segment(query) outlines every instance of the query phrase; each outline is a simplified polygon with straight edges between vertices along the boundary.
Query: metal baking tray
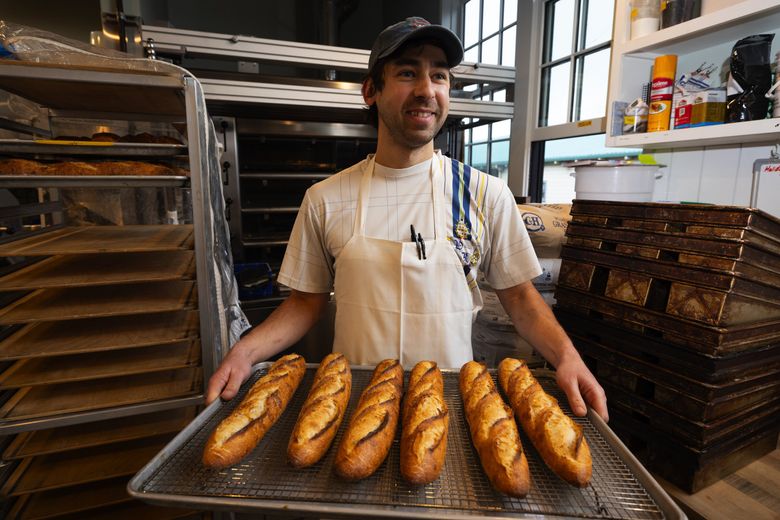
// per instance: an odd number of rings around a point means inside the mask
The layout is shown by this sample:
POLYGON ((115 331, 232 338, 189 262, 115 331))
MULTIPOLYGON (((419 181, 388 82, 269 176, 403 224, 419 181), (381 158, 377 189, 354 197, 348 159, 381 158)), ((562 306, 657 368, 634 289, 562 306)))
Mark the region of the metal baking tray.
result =
MULTIPOLYGON (((267 369, 270 363, 261 363, 236 398, 226 403, 214 401, 128 483, 128 491, 132 497, 154 504, 207 509, 350 518, 504 518, 509 517, 536 518, 548 516, 562 518, 685 518, 684 514, 599 417, 591 411, 587 418, 574 418, 583 427, 593 456, 593 475, 590 485, 583 489, 574 488, 553 474, 544 464, 526 436, 521 434, 531 473, 531 492, 523 499, 511 498, 494 491, 483 471, 471 442, 458 387, 458 371, 443 370, 445 396, 450 412, 449 440, 445 466, 439 478, 428 485, 417 487, 406 484, 399 473, 399 431, 387 458, 374 475, 359 482, 346 482, 333 473, 335 452, 360 394, 370 380, 373 367, 353 366, 353 386, 346 419, 342 424, 331 448, 319 463, 301 471, 286 464, 286 449, 290 433, 313 380, 316 364, 307 364, 307 373, 286 411, 253 452, 239 464, 224 470, 210 469, 203 466, 201 458, 206 439, 215 426, 235 407, 248 389, 267 369)), ((570 413, 566 400, 549 372, 536 372, 546 390, 558 399, 566 413, 570 413)))
POLYGON ((113 188, 166 187, 181 187, 187 185, 190 177, 184 176, 79 176, 74 175, 42 176, 8 175, 1 175, 0 180, 0 188, 37 188, 41 187, 64 188, 92 188, 96 187, 113 188))
POLYGON ((565 246, 558 284, 595 293, 616 301, 649 308, 710 325, 725 327, 780 318, 780 289, 758 284, 735 277, 717 277, 710 273, 695 272, 685 274, 685 269, 675 269, 675 274, 667 273, 657 274, 663 266, 654 261, 649 261, 646 269, 640 262, 627 259, 622 262, 597 258, 592 262, 573 260, 570 254, 574 250, 565 246), (687 274, 689 280, 680 282, 687 274))
POLYGON ((780 244, 770 248, 760 247, 742 239, 715 237, 706 237, 702 235, 688 235, 684 233, 661 232, 628 228, 611 228, 584 223, 573 219, 568 225, 566 233, 567 237, 574 237, 578 240, 587 240, 593 243, 602 242, 640 246, 650 249, 673 252, 679 254, 694 254, 742 260, 752 264, 778 271, 778 263, 777 256, 780 252, 780 244), (765 258, 770 258, 768 266, 761 264, 765 258))
POLYGON ((656 203, 624 202, 575 200, 570 213, 575 218, 581 215, 590 215, 600 217, 608 217, 610 222, 625 224, 629 221, 636 220, 648 222, 670 223, 672 227, 682 225, 681 229, 687 232, 699 230, 690 230, 688 224, 716 227, 743 229, 759 233, 775 241, 780 241, 780 220, 758 209, 738 206, 703 205, 656 203))
POLYGON ((582 290, 564 286, 560 282, 555 291, 556 307, 592 318, 620 323, 625 328, 630 328, 651 336, 662 339, 692 350, 716 356, 722 356, 764 347, 780 342, 780 320, 753 323, 728 327, 716 327, 630 304, 617 301, 582 290))
POLYGON ((780 368, 780 343, 755 350, 738 353, 729 356, 717 357, 681 348, 669 342, 643 335, 610 322, 587 318, 557 307, 555 311, 556 317, 567 332, 578 334, 601 345, 641 359, 656 366, 680 373, 699 381, 713 383, 719 383, 750 376, 774 368, 780 368))
POLYGON ((187 153, 187 146, 182 144, 132 143, 103 142, 95 141, 65 141, 57 142, 49 139, 43 142, 19 139, 0 139, 0 153, 15 154, 33 154, 42 158, 52 156, 60 157, 64 155, 97 156, 150 157, 171 157, 187 153))

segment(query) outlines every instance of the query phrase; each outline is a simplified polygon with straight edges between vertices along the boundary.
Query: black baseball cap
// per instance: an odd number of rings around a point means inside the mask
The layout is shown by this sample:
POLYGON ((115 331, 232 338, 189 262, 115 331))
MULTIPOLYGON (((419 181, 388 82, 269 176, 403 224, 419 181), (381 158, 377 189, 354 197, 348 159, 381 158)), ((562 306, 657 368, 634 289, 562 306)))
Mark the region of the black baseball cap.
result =
POLYGON ((388 27, 383 30, 376 39, 372 48, 368 65, 368 72, 372 71, 377 61, 390 55, 406 42, 412 39, 429 39, 437 41, 447 57, 447 61, 450 68, 457 66, 463 60, 464 50, 462 44, 458 36, 444 26, 431 24, 426 20, 420 17, 411 17, 388 27))

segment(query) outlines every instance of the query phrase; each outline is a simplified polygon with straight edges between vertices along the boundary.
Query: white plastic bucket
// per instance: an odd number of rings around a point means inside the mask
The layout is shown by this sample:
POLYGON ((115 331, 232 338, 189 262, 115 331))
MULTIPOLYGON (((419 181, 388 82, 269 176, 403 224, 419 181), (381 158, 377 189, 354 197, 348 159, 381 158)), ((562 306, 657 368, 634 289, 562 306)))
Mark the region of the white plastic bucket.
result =
POLYGON ((660 165, 620 165, 618 166, 577 166, 572 174, 575 178, 575 198, 591 200, 627 201, 644 202, 651 201, 655 183, 662 175, 659 171, 660 165))

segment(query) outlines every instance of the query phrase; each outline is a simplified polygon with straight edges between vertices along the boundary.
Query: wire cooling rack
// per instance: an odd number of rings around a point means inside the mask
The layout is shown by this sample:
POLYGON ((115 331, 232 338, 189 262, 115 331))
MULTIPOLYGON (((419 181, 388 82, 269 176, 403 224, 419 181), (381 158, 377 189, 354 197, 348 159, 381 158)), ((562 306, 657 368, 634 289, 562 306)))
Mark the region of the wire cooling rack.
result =
POLYGON ((352 393, 346 416, 329 451, 321 461, 309 468, 295 469, 286 463, 287 443, 299 411, 311 386, 317 365, 307 365, 307 372, 287 409, 253 452, 237 465, 223 470, 207 468, 200 462, 206 439, 219 422, 231 412, 251 385, 268 370, 269 363, 261 363, 235 400, 210 405, 131 481, 127 488, 132 496, 152 503, 210 509, 246 510, 295 514, 399 518, 534 517, 633 519, 685 518, 683 514, 598 417, 575 418, 568 408, 566 399, 549 374, 536 374, 544 389, 559 400, 564 411, 583 426, 593 459, 593 475, 589 486, 580 490, 567 484, 548 469, 520 428, 520 432, 531 474, 531 490, 524 499, 509 497, 493 490, 483 470, 471 441, 459 392, 457 371, 443 371, 445 396, 450 412, 449 440, 444 468, 438 480, 423 486, 411 486, 400 475, 400 427, 387 459, 373 475, 358 482, 348 482, 338 477, 333 470, 336 449, 359 397, 372 376, 372 367, 352 367, 353 378, 352 393))

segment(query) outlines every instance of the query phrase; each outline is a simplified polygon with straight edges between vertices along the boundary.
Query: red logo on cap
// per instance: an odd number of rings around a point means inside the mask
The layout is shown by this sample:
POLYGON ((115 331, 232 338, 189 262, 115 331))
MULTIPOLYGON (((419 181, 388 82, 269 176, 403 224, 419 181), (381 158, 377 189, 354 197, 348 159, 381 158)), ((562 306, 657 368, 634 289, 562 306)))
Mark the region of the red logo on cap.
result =
POLYGON ((426 20, 418 17, 408 18, 409 25, 415 28, 426 26, 431 24, 426 20))

